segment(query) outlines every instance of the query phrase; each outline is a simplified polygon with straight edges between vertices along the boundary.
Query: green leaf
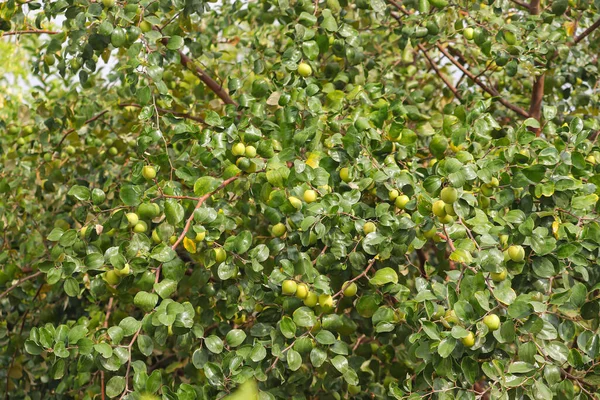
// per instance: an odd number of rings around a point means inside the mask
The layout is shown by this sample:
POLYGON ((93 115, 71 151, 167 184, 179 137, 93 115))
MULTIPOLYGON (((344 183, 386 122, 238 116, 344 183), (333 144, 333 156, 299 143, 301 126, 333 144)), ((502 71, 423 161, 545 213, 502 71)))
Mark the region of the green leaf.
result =
POLYGON ((391 267, 386 267, 379 270, 378 269, 371 280, 370 278, 370 283, 377 286, 382 286, 388 283, 398 283, 398 277, 397 273, 391 267))
POLYGON ((75 185, 69 190, 68 195, 73 197, 80 201, 86 201, 90 200, 91 196, 91 192, 89 188, 83 186, 75 185))
POLYGON ((144 291, 139 291, 136 295, 134 299, 134 304, 139 307, 145 312, 149 312, 154 309, 154 308, 158 302, 158 295, 153 293, 149 293, 144 291))
POLYGON ((164 279, 159 282, 154 284, 154 289, 158 294, 161 298, 166 299, 170 297, 177 289, 177 282, 169 279, 164 279))
POLYGON ((312 327, 316 324, 317 320, 312 309, 303 306, 297 309, 293 313, 293 321, 297 326, 302 327, 312 327))
POLYGON ((178 254, 169 246, 163 243, 162 243, 157 246, 153 248, 150 257, 158 261, 163 263, 168 262, 174 259, 178 254))
POLYGON ((226 337, 226 341, 229 346, 233 347, 237 347, 243 343, 246 338, 246 333, 243 331, 239 329, 233 329, 227 333, 226 337))
POLYGON ((206 346, 208 350, 212 352, 212 353, 219 354, 223 351, 224 346, 223 342, 219 337, 215 335, 211 335, 204 340, 206 346))
POLYGON ((184 39, 177 35, 175 35, 170 38, 169 39, 166 47, 170 50, 177 50, 184 46, 184 39))
POLYGON ((204 195, 213 191, 220 185, 221 181, 215 178, 208 176, 204 176, 197 179, 194 185, 194 191, 195 195, 199 196, 204 195))
POLYGON ((438 347, 438 353, 442 358, 446 358, 451 354, 455 347, 457 343, 456 339, 450 336, 441 341, 438 347))
POLYGON ((291 371, 295 371, 299 369, 302 364, 302 358, 300 354, 296 351, 293 349, 289 349, 286 355, 288 366, 291 371))
POLYGON ((125 387, 125 378, 121 376, 114 376, 110 378, 106 384, 106 395, 111 398, 113 398, 119 395, 124 391, 125 387))

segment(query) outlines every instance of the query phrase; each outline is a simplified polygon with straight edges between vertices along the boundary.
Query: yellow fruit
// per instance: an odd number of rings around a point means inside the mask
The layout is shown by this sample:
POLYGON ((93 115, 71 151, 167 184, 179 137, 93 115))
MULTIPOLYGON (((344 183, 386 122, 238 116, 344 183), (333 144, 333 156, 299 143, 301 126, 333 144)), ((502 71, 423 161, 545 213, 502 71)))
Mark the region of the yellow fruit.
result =
POLYGON ((103 278, 109 285, 115 285, 119 283, 120 279, 119 275, 113 270, 108 270, 110 271, 105 272, 103 278))
POLYGON ((322 294, 324 295, 318 295, 318 301, 320 306, 325 310, 329 310, 333 308, 333 299, 331 295, 322 294))
POLYGON ((454 220, 454 219, 451 215, 447 215, 443 217, 438 217, 439 222, 445 225, 447 225, 453 222, 454 220))
POLYGON ((146 232, 147 228, 148 228, 146 222, 144 221, 140 221, 133 227, 133 231, 136 233, 142 233, 146 232))
POLYGON ((272 235, 276 237, 280 237, 284 235, 286 232, 286 228, 284 224, 283 223, 279 223, 275 225, 274 225, 271 230, 272 235))
POLYGON ((470 27, 468 27, 463 30, 463 36, 468 40, 472 40, 474 36, 474 29, 470 27))
POLYGON ((494 282, 500 282, 505 280, 507 276, 507 270, 503 268, 501 272, 496 273, 494 272, 490 273, 490 276, 494 282))
POLYGON ((458 198, 458 192, 455 188, 451 187, 446 187, 440 192, 440 197, 443 202, 447 204, 451 204, 455 202, 458 198))
POLYGON ((245 149, 245 153, 244 153, 246 157, 252 158, 256 157, 257 151, 255 147, 253 146, 246 146, 245 149))
POLYGON ((227 257, 226 251, 223 248, 219 247, 220 248, 215 248, 214 251, 215 259, 217 263, 221 263, 225 261, 227 257))
POLYGON ((456 216, 456 213, 455 213, 453 204, 446 204, 444 208, 447 215, 452 216, 452 217, 456 216))
POLYGON ((298 73, 303 77, 307 77, 311 75, 312 75, 312 69, 310 65, 306 63, 302 62, 298 65, 298 73))
POLYGON ((318 302, 318 298, 317 294, 313 292, 309 292, 304 300, 304 305, 305 305, 312 308, 316 306, 318 302))
POLYGON ((195 237, 195 241, 199 242, 204 240, 206 235, 206 231, 202 231, 204 232, 198 232, 195 237))
POLYGON ((434 215, 441 218, 446 216, 447 214, 445 210, 445 206, 446 204, 443 200, 439 200, 435 202, 434 202, 432 206, 432 211, 434 215))
POLYGON ((159 235, 157 230, 154 230, 152 233, 152 238, 154 242, 158 244, 159 243, 161 242, 161 239, 159 235))
POLYGON ((171 245, 175 244, 177 240, 177 236, 173 235, 171 237, 170 235, 169 242, 171 245))
POLYGON ((245 154, 246 148, 244 144, 242 143, 236 143, 236 144, 232 146, 232 154, 235 156, 241 156, 245 154))
POLYGON ((305 202, 310 203, 314 202, 317 198, 317 194, 316 191, 309 189, 304 192, 303 197, 305 202))
POLYGON ((406 206, 410 200, 410 198, 406 195, 399 195, 395 200, 395 206, 399 208, 400 209, 405 209, 406 206))
POLYGON ((309 293, 309 289, 307 285, 303 283, 301 283, 297 285, 297 290, 296 288, 295 296, 300 299, 306 299, 309 293))
POLYGON ((135 213, 128 213, 125 215, 127 219, 130 226, 133 227, 139 222, 139 216, 135 213))
POLYGON ((122 269, 116 269, 115 272, 120 276, 125 276, 130 274, 130 265, 126 263, 122 269))
POLYGON ((363 229, 364 233, 367 234, 371 233, 376 231, 376 227, 374 223, 369 221, 364 224, 363 229))
POLYGON ((343 291, 344 296, 348 297, 352 297, 356 295, 357 291, 357 286, 355 282, 352 282, 350 283, 347 282, 343 284, 342 287, 345 287, 343 291))
POLYGON ((285 280, 282 285, 282 293, 285 295, 293 295, 296 293, 297 289, 298 286, 296 282, 292 280, 285 280))
POLYGON ((473 333, 471 332, 469 332, 467 336, 461 339, 462 343, 467 347, 472 347, 475 343, 475 337, 473 333))
POLYGON ((394 201, 397 197, 398 199, 399 194, 398 190, 394 189, 392 189, 389 193, 389 199, 390 201, 394 201))
POLYGON ((296 197, 292 196, 291 196, 287 198, 289 199, 288 200, 292 206, 298 210, 300 210, 302 207, 302 201, 296 197))
POLYGON ((339 176, 340 174, 340 178, 343 182, 348 183, 352 181, 352 179, 349 168, 345 167, 341 169, 340 168, 339 176))
POLYGON ((500 318, 495 314, 489 314, 483 318, 483 323, 487 326, 490 331, 494 331, 500 328, 500 318))
POLYGON ((145 179, 150 180, 154 179, 156 176, 156 171, 154 167, 152 166, 147 166, 144 166, 142 170, 142 174, 145 179))
POLYGON ((516 262, 520 262, 524 260, 525 256, 525 252, 522 246, 518 245, 513 245, 509 247, 507 251, 509 256, 512 261, 516 262))
POLYGON ((433 228, 427 231, 423 232, 423 236, 428 239, 431 239, 435 237, 437 233, 437 230, 434 226, 433 228))

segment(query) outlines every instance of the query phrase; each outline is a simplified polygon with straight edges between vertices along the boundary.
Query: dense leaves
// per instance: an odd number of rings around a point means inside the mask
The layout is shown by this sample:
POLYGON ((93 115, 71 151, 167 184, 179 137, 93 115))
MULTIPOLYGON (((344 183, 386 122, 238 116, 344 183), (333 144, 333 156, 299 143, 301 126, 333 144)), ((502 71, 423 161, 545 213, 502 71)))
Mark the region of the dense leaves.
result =
POLYGON ((303 0, 206 2, 199 0, 93 0, 7 1, 0 3, 0 291, 0 391, 18 399, 248 399, 593 398, 600 389, 600 215, 600 172, 598 70, 600 1, 418 0, 303 0))

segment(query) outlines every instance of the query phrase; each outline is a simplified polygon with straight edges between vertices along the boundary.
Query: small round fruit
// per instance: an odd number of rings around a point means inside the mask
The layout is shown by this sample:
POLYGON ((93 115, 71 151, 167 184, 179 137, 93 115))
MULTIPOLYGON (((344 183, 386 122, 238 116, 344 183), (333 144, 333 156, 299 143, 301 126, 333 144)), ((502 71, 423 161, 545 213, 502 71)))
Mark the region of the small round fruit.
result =
POLYGON ((155 228, 152 233, 152 240, 157 244, 161 242, 162 241, 159 235, 157 230, 155 228))
POLYGON ((221 263, 225 261, 227 257, 226 251, 222 248, 219 247, 214 249, 215 259, 217 263, 221 263))
POLYGON ((483 323, 487 326, 490 331, 494 331, 500 328, 500 318, 495 314, 489 314, 483 318, 483 323))
POLYGON ((398 190, 394 189, 392 189, 389 193, 389 199, 390 201, 394 201, 399 197, 399 193, 398 190))
POLYGON ((305 202, 310 203, 314 202, 317 198, 317 194, 315 190, 309 189, 304 192, 303 197, 305 202))
POLYGON ((105 8, 110 8, 114 6, 115 4, 115 0, 102 0, 102 3, 105 8))
POLYGON ((298 73, 303 77, 309 77, 311 74, 312 76, 312 69, 310 65, 306 63, 302 62, 298 65, 298 73))
POLYGON ((404 195, 399 195, 395 200, 394 202, 396 207, 403 210, 406 206, 410 200, 410 198, 406 195, 402 194, 404 195))
POLYGON ((152 24, 149 22, 145 20, 143 20, 140 24, 140 28, 143 33, 146 33, 152 30, 152 24))
POLYGON ((463 36, 468 40, 472 40, 474 36, 474 29, 470 27, 468 27, 463 30, 463 36))
POLYGON ((513 245, 508 248, 508 254, 511 260, 515 262, 520 262, 524 260, 525 256, 525 252, 523 247, 519 245, 513 245))
POLYGON ((286 228, 284 224, 283 223, 279 223, 275 225, 274 225, 271 230, 272 235, 276 237, 280 237, 284 235, 286 232, 286 228))
POLYGON ((444 208, 448 216, 452 216, 452 217, 456 216, 456 212, 455 212, 453 204, 446 204, 444 208))
POLYGON ((454 220, 454 219, 451 215, 447 215, 443 217, 438 217, 439 222, 445 225, 447 225, 453 222, 454 220))
POLYGON ((257 153, 257 151, 255 147, 253 146, 246 146, 245 149, 245 153, 244 153, 246 157, 252 158, 256 157, 257 153))
POLYGON ((125 215, 127 219, 130 226, 133 227, 139 222, 139 216, 135 213, 128 213, 125 215))
POLYGON ((136 233, 145 233, 148 227, 145 221, 140 221, 133 227, 133 231, 136 233))
POLYGON ((169 237, 169 242, 172 246, 173 245, 177 242, 177 236, 173 235, 169 237))
POLYGON ((340 177, 340 178, 343 182, 348 183, 352 181, 352 179, 349 168, 345 167, 343 168, 341 168, 339 173, 340 177))
POLYGON ((364 224, 363 229, 364 233, 367 234, 371 233, 376 231, 376 225, 372 222, 369 221, 364 224))
POLYGON ((154 179, 156 176, 156 170, 153 166, 147 165, 145 166, 144 166, 142 170, 142 174, 145 179, 150 180, 154 179))
POLYGON ((118 149, 115 147, 110 147, 109 150, 109 154, 113 156, 116 156, 118 153, 118 149))
POLYGON ((50 66, 54 65, 56 60, 55 61, 55 56, 52 54, 46 54, 44 57, 44 61, 46 65, 50 66))
POLYGON ((16 140, 17 145, 21 146, 25 144, 26 142, 24 138, 20 137, 16 140))
POLYGON ((482 186, 481 184, 480 190, 481 194, 482 194, 487 197, 489 197, 493 195, 494 191, 493 187, 489 184, 483 184, 482 186))
POLYGON ((447 214, 445 210, 445 206, 446 204, 443 200, 439 200, 435 202, 434 202, 432 206, 432 211, 435 216, 442 218, 446 216, 447 216, 447 214))
POLYGON ((116 271, 112 270, 108 270, 110 271, 105 272, 103 279, 110 285, 115 285, 119 283, 120 279, 120 278, 116 271))
POLYGON ((348 297, 352 297, 356 295, 358 287, 357 286, 355 282, 351 282, 351 283, 346 282, 342 287, 344 287, 343 294, 344 296, 348 297))
POLYGON ((302 207, 302 201, 296 197, 292 196, 291 195, 288 199, 288 200, 292 206, 298 210, 300 210, 302 207))
POLYGON ((492 177, 490 181, 490 185, 493 187, 497 187, 499 186, 499 182, 498 178, 494 177, 492 177))
POLYGON ((236 143, 236 144, 232 146, 232 154, 235 156, 241 156, 245 154, 246 148, 244 144, 242 143, 236 143))
POLYGON ((195 237, 195 241, 198 242, 200 242, 204 240, 206 236, 206 231, 202 231, 204 232, 198 232, 195 237))
POLYGON ((301 283, 297 285, 297 290, 296 288, 295 296, 300 299, 306 299, 309 293, 309 289, 307 285, 303 283, 301 283))
POLYGON ((467 347, 472 347, 475 343, 475 337, 473 333, 471 332, 469 332, 467 336, 461 339, 462 343, 467 347))
POLYGON ((435 226, 431 229, 423 232, 423 236, 428 239, 431 239, 435 237, 437 233, 437 230, 435 226))
POLYGON ((333 299, 331 295, 330 295, 322 294, 324 295, 319 295, 318 298, 319 305, 325 309, 329 309, 333 308, 333 299))
POLYGON ((495 282, 499 282, 504 281, 507 277, 507 270, 503 268, 501 272, 494 272, 490 273, 490 275, 491 279, 495 282))
POLYGON ((458 197, 458 192, 455 188, 451 187, 445 187, 441 192, 440 197, 443 202, 447 204, 451 204, 457 201, 458 197))
POLYGON ((317 294, 313 292, 309 292, 304 300, 304 305, 311 308, 316 306, 318 302, 318 298, 317 294))
POLYGON ((65 152, 69 155, 74 155, 76 152, 76 150, 74 146, 70 145, 65 147, 65 152))
MULTIPOLYGON (((98 205, 102 204, 105 200, 106 199, 106 195, 104 191, 103 190, 98 188, 94 188, 92 191, 92 201, 94 205, 98 205)), ((45 153, 48 154, 50 153, 45 153)))
POLYGON ((296 293, 298 286, 296 282, 292 280, 285 280, 282 285, 282 293, 285 295, 293 295, 296 293))

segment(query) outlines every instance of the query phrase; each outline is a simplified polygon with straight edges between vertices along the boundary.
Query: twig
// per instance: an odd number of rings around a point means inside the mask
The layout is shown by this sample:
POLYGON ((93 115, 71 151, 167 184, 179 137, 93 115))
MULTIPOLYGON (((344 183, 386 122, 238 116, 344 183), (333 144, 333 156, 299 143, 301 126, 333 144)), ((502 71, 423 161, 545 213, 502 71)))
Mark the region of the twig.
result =
POLYGON ((49 34, 51 35, 61 33, 57 31, 43 30, 22 30, 20 31, 15 31, 5 32, 1 34, 0 33, 0 37, 7 36, 17 35, 26 34, 49 34))
POLYGON ((429 62, 431 66, 437 74, 452 92, 458 100, 462 100, 462 98, 458 91, 448 79, 442 74, 440 70, 435 63, 428 54, 426 50, 422 44, 418 44, 417 48, 418 47, 429 62))
POLYGON ((595 23, 588 28, 580 35, 575 38, 574 43, 577 44, 599 27, 600 27, 600 17, 595 23))
POLYGON ((530 7, 530 5, 526 3, 519 0, 510 0, 514 3, 522 7, 529 9, 530 7))
POLYGON ((23 283, 29 280, 34 279, 43 273, 42 271, 38 271, 38 272, 20 279, 14 284, 10 287, 0 294, 0 299, 4 297, 10 293, 13 290, 19 286, 23 283))
POLYGON ((140 327, 135 333, 130 343, 127 347, 128 351, 128 363, 126 371, 125 380, 125 388, 121 397, 120 396, 121 400, 128 392, 128 382, 131 366, 131 362, 132 348, 138 337, 142 328, 142 326, 140 326, 140 327))
POLYGON ((365 270, 360 274, 355 277, 349 281, 347 281, 337 293, 332 296, 332 298, 335 298, 341 295, 343 295, 343 291, 351 284, 361 278, 365 276, 370 270, 373 266, 376 260, 376 258, 372 258, 365 270))
MULTIPOLYGON (((58 150, 68 135, 75 131, 75 130, 79 128, 71 128, 65 132, 54 150, 58 150)), ((87 120, 82 125, 86 125, 97 120, 98 119, 108 112, 108 110, 104 110, 95 116, 87 120)))
MULTIPOLYGON (((164 109, 159 107, 155 107, 160 113, 167 114, 169 113, 182 118, 193 120, 200 123, 204 124, 206 122, 203 118, 192 115, 188 113, 175 111, 174 110, 164 109)), ((119 106, 122 107, 131 107, 142 108, 141 104, 133 103, 120 103, 119 106)))

